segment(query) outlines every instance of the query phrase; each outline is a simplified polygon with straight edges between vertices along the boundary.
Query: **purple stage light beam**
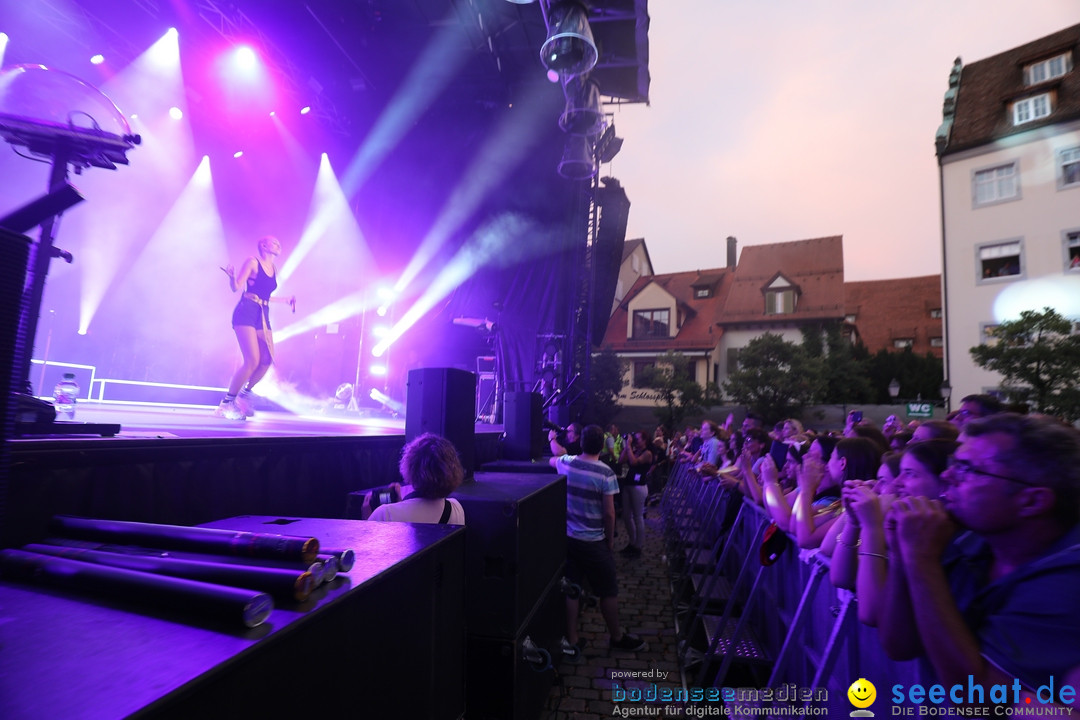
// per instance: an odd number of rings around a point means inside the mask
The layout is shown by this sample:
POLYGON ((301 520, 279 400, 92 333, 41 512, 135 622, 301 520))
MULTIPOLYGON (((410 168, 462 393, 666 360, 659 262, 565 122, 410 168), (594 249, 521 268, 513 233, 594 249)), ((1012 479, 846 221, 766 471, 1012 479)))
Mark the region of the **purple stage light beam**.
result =
POLYGON ((544 125, 550 123, 552 119, 538 108, 544 96, 550 93, 550 87, 535 82, 525 100, 511 111, 505 113, 492 136, 481 149, 441 210, 439 215, 395 285, 396 290, 403 291, 414 281, 424 267, 434 259, 444 244, 468 221, 490 192, 504 182, 542 136, 544 125))
POLYGON ((374 267, 374 258, 339 183, 326 153, 322 153, 318 173, 312 196, 307 224, 295 248, 291 250, 279 270, 279 282, 286 282, 318 243, 332 237, 335 241, 335 262, 349 265, 358 269, 374 267))
POLYGON ((489 222, 472 235, 462 248, 443 268, 423 293, 386 335, 371 349, 374 357, 381 357, 391 345, 429 312, 437 304, 482 268, 491 265, 504 265, 522 261, 530 254, 541 255, 546 249, 538 247, 539 243, 529 243, 526 239, 536 231, 531 222, 520 216, 508 214, 489 222))
POLYGON ((463 37, 464 28, 453 16, 450 22, 445 22, 410 70, 409 74, 370 132, 357 151, 342 177, 342 186, 346 195, 350 197, 356 193, 376 168, 394 148, 462 67, 469 52, 468 38, 463 37))

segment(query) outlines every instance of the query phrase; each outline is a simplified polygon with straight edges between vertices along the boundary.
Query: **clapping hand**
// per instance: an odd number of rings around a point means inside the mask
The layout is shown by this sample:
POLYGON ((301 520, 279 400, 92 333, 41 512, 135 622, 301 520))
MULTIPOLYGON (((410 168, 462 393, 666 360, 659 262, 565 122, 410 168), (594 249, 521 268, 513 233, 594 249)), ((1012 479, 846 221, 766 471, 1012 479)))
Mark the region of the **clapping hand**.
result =
POLYGON ((813 497, 821 483, 825 470, 824 464, 817 457, 807 456, 803 458, 803 463, 796 469, 796 480, 801 492, 807 492, 809 497, 813 497))
POLYGON ((841 493, 841 497, 845 507, 850 510, 850 521, 859 527, 870 526, 881 526, 883 522, 883 513, 881 499, 868 482, 857 480, 850 480, 845 483, 841 493))
POLYGON ((897 499, 892 505, 885 526, 895 540, 894 546, 898 547, 905 562, 939 562, 942 554, 957 530, 957 526, 945 510, 940 501, 918 496, 908 496, 897 499))
POLYGON ((761 479, 763 485, 779 483, 779 472, 774 461, 771 456, 767 455, 763 457, 759 468, 761 479))

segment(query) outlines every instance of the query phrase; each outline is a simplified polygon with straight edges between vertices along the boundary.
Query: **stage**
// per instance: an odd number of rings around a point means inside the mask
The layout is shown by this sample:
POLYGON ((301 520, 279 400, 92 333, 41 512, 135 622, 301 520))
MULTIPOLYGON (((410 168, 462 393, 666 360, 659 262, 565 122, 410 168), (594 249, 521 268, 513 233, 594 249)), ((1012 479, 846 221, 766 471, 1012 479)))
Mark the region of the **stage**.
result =
MULTIPOLYGON (((405 439, 405 417, 354 414, 296 415, 281 411, 263 411, 243 422, 214 417, 212 407, 173 406, 80 402, 75 413, 78 422, 121 427, 113 437, 73 433, 16 437, 9 444, 12 460, 3 541, 4 546, 18 546, 47 536, 49 519, 55 514, 186 525, 194 525, 240 515, 273 515, 344 519, 349 493, 398 480, 396 467, 405 439)), ((501 459, 502 426, 476 425, 473 453, 476 467, 501 459)))

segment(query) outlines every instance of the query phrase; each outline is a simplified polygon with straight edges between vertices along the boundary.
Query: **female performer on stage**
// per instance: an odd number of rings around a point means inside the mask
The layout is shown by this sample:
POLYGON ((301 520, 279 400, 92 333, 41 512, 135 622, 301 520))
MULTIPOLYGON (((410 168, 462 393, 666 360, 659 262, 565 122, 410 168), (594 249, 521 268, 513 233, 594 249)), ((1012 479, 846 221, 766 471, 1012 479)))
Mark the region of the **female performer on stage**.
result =
POLYGON ((229 276, 231 291, 242 291, 242 296, 233 312, 232 325, 243 356, 243 362, 234 375, 225 396, 216 411, 217 416, 235 420, 243 419, 254 414, 251 393, 253 386, 262 379, 272 364, 274 347, 269 315, 269 302, 287 302, 295 313, 295 295, 288 298, 271 298, 272 294, 277 287, 276 270, 273 260, 282 251, 279 239, 267 235, 258 241, 258 257, 253 256, 246 258, 237 274, 231 264, 221 269, 229 276))

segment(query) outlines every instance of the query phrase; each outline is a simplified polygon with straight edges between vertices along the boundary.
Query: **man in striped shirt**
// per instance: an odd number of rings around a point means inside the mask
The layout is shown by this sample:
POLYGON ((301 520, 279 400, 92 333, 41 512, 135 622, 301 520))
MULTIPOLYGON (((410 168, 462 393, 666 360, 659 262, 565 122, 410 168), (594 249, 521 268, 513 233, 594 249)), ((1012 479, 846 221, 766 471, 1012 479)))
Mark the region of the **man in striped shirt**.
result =
MULTIPOLYGON (((631 651, 647 650, 647 644, 638 636, 621 630, 618 617, 618 587, 613 550, 615 523, 614 495, 619 492, 617 479, 613 471, 598 458, 604 447, 604 432, 598 425, 588 425, 582 433, 582 453, 577 456, 557 453, 557 440, 548 436, 555 456, 550 459, 550 465, 567 478, 567 553, 566 578, 579 587, 586 578, 599 600, 599 606, 608 629, 612 648, 631 651)), ((580 594, 569 593, 566 600, 567 628, 562 648, 565 659, 579 662, 582 656, 578 624, 580 594)))

